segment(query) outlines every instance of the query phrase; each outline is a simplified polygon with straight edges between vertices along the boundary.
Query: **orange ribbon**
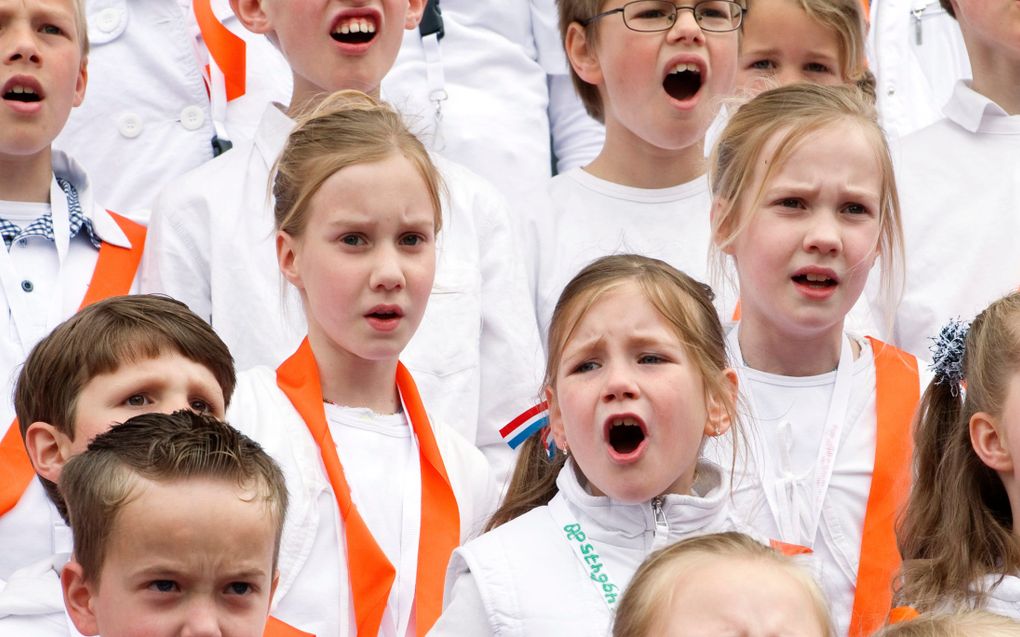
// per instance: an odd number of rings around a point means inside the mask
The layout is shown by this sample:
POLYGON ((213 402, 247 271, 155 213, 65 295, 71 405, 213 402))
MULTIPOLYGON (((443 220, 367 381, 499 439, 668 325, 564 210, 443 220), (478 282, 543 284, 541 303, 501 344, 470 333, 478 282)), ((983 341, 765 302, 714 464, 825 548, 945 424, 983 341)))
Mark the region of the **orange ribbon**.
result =
POLYGON ((224 76, 227 102, 231 101, 244 95, 246 91, 246 44, 244 40, 233 33, 217 19, 212 9, 210 0, 193 0, 193 9, 202 37, 211 56, 224 76))
MULTIPOLYGON (((277 383, 303 419, 316 442, 344 524, 351 587, 358 635, 377 635, 395 577, 395 570, 375 540, 352 500, 349 486, 326 421, 317 362, 306 337, 296 352, 277 369, 277 383)), ((421 472, 421 516, 414 606, 417 635, 423 637, 441 614, 445 573, 451 553, 459 545, 460 531, 459 509, 431 426, 412 377, 403 365, 398 363, 396 382, 409 421, 418 441, 421 472)))
MULTIPOLYGON (((115 213, 109 212, 131 243, 131 248, 123 248, 106 242, 102 243, 92 277, 79 309, 108 297, 129 293, 142 255, 146 232, 145 227, 115 213)), ((17 418, 11 424, 0 442, 0 517, 14 508, 31 482, 35 472, 24 445, 17 418)))
POLYGON ((267 621, 262 637, 315 637, 314 634, 305 632, 297 629, 290 625, 274 617, 270 616, 267 621))

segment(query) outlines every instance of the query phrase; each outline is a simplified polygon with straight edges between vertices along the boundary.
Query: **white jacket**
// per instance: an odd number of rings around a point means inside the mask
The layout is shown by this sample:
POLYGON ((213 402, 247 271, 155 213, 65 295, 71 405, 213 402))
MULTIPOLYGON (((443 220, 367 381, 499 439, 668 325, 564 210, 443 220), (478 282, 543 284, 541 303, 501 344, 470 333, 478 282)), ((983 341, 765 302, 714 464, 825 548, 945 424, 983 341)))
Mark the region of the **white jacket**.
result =
POLYGON ((60 573, 69 558, 69 554, 59 554, 22 568, 12 574, 6 585, 0 580, 0 637, 81 637, 80 633, 76 630, 65 610, 60 577, 60 573))
MULTIPOLYGON (((271 614, 297 628, 324 637, 354 634, 353 608, 343 542, 343 530, 332 489, 322 463, 320 450, 301 417, 288 398, 276 385, 276 371, 261 366, 241 374, 226 420, 257 442, 280 464, 286 479, 290 500, 279 556, 280 579, 271 614)), ((497 492, 483 455, 453 431, 432 418, 433 430, 458 503, 462 543, 476 534, 496 506, 497 492)))
MULTIPOLYGON (((442 420, 485 451, 498 479, 508 472, 513 456, 497 430, 535 402, 543 366, 541 348, 528 295, 526 276, 510 226, 505 201, 490 185, 457 164, 434 157, 450 195, 444 206, 443 230, 439 233, 436 276, 423 321, 400 358, 413 374, 427 406, 442 420)), ((263 364, 274 368, 295 350, 307 331, 298 293, 285 284, 277 265, 273 213, 267 198, 269 173, 294 124, 276 105, 267 107, 253 144, 241 144, 166 188, 152 216, 143 271, 143 289, 164 292, 187 303, 193 311, 209 321, 229 347, 240 370, 263 364)))
POLYGON ((572 459, 556 478, 559 491, 548 506, 538 507, 454 551, 447 583, 446 610, 429 635, 436 637, 468 635, 587 637, 610 634, 611 612, 563 532, 562 516, 551 509, 567 512, 570 519, 579 523, 601 559, 612 582, 624 590, 640 564, 652 550, 688 537, 741 529, 730 513, 728 492, 723 483, 720 467, 706 462, 699 463, 695 492, 705 495, 666 495, 660 507, 667 524, 657 526, 653 503, 623 504, 589 494, 579 482, 572 459))

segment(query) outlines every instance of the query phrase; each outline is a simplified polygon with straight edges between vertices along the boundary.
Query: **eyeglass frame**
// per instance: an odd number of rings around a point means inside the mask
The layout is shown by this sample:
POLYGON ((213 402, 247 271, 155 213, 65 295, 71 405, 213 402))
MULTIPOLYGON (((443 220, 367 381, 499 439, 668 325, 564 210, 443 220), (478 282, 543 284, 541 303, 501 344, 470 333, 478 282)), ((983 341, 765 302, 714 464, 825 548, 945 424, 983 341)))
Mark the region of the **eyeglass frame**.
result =
POLYGON ((620 7, 594 15, 578 22, 582 27, 587 27, 602 18, 619 12, 626 28, 639 33, 656 33, 668 31, 679 21, 679 11, 683 9, 691 11, 699 27, 703 32, 714 33, 729 33, 740 29, 743 23, 743 19, 748 9, 735 0, 699 0, 691 6, 673 4, 668 0, 658 0, 665 4, 673 5, 676 18, 668 28, 648 31, 635 29, 629 25, 623 15, 627 6, 649 0, 631 0, 620 7), (739 8, 739 21, 735 27, 722 31, 709 29, 705 29, 697 19, 695 12, 696 6, 709 2, 718 2, 720 1, 735 5, 739 8))

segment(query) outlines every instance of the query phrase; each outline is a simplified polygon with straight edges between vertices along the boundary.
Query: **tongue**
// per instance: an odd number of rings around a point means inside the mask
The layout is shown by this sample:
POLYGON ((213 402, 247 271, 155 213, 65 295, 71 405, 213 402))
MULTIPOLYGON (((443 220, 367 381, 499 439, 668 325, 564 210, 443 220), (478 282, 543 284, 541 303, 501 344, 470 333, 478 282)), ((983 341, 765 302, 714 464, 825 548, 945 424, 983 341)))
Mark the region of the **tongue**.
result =
POLYGON ((673 98, 679 100, 684 100, 689 99, 697 93, 701 85, 701 74, 688 71, 684 71, 679 73, 672 73, 668 74, 663 82, 663 88, 673 98))

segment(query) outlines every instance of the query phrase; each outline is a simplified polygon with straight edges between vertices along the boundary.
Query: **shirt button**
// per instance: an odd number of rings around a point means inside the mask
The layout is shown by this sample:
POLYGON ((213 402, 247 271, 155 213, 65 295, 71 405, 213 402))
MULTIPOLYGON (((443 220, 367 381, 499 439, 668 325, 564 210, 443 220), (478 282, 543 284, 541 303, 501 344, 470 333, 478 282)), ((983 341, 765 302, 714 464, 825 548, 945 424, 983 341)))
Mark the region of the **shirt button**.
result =
POLYGON ((137 114, 131 113, 125 113, 120 116, 117 123, 119 133, 124 137, 130 139, 136 138, 141 134, 143 126, 141 118, 137 114))
POLYGON ((21 287, 25 293, 29 293, 34 290, 34 286, 32 282, 28 280, 21 281, 21 287))
POLYGON ((121 12, 116 9, 111 7, 100 12, 95 18, 95 22, 98 29, 105 33, 110 33, 114 31, 119 27, 121 20, 121 12))
POLYGON ((200 129, 203 125, 205 121, 205 115, 201 107, 193 105, 185 107, 181 112, 180 117, 181 123, 184 128, 190 131, 194 131, 200 129))

